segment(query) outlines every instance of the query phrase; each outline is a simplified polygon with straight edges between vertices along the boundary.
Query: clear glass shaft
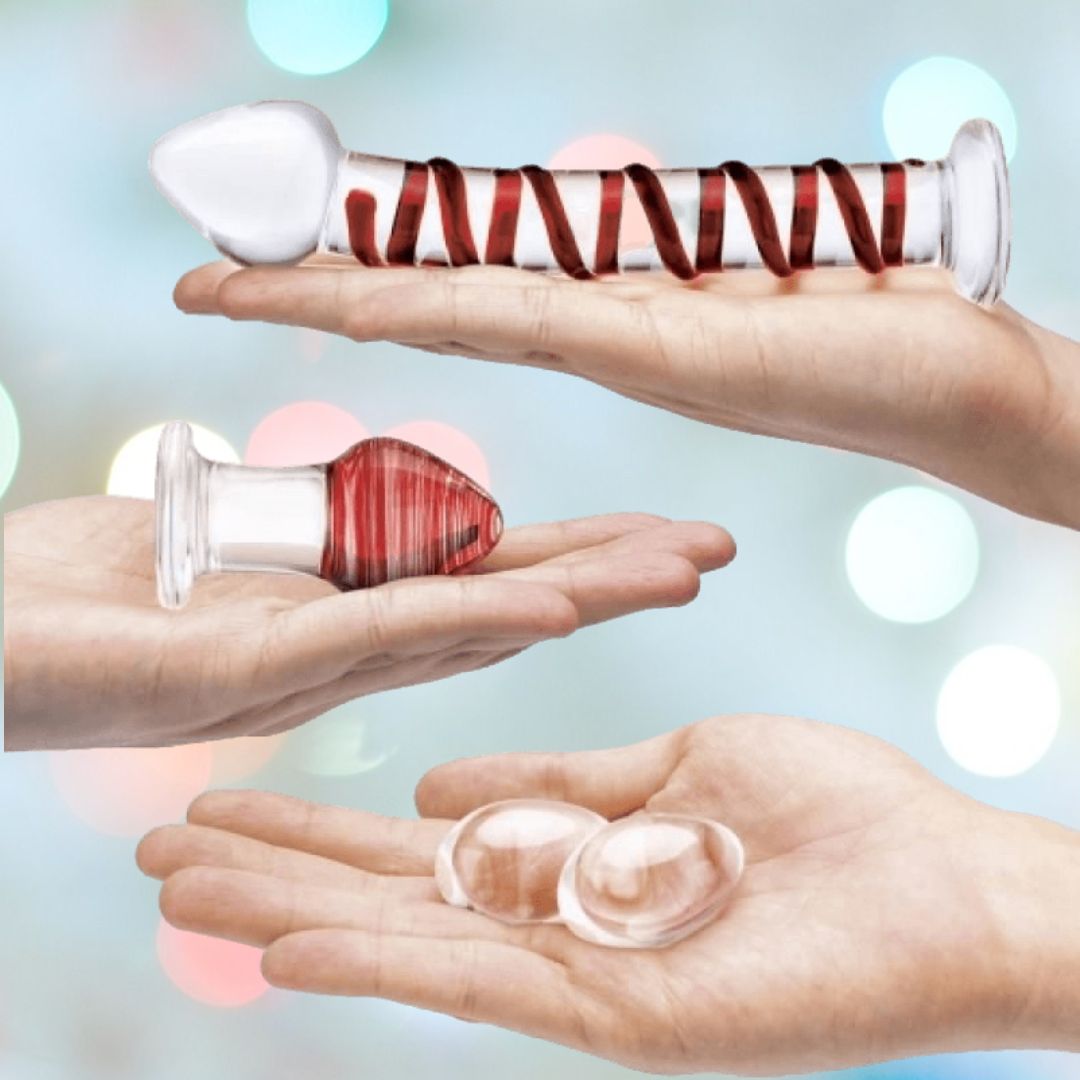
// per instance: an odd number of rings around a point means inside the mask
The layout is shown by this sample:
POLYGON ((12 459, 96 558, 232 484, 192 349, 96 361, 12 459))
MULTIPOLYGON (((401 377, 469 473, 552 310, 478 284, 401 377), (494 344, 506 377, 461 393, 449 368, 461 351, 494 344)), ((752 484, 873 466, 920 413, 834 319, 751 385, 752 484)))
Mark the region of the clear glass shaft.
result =
MULTIPOLYGON (((351 152, 343 160, 318 250, 355 255, 355 222, 351 231, 347 203, 349 192, 369 192, 374 248, 380 261, 395 263, 390 250, 405 173, 405 162, 351 152)), ((939 265, 944 261, 945 165, 940 162, 905 164, 906 208, 901 261, 906 265, 939 265)), ((591 274, 606 272, 599 263, 603 180, 598 171, 558 170, 550 173, 583 263, 591 274)), ((822 169, 816 169, 817 206, 812 251, 812 266, 853 266, 858 262, 840 204, 822 169)), ((513 265, 532 270, 560 271, 540 197, 529 183, 522 183, 512 254, 513 265)), ((720 266, 724 270, 765 268, 756 222, 735 185, 728 179, 725 190, 720 266)), ((692 263, 698 249, 701 230, 702 183, 698 169, 667 169, 654 172, 668 205, 683 249, 692 263)), ((666 267, 654 236, 642 243, 641 200, 632 182, 622 183, 616 248, 618 272, 662 270, 666 267)), ((462 168, 469 231, 481 263, 495 225, 496 173, 491 169, 462 168)), ((750 170, 759 179, 773 217, 782 254, 791 263, 797 174, 789 166, 768 166, 750 170)), ((440 191, 434 182, 426 185, 412 264, 454 265, 440 191)), ((878 163, 846 166, 860 195, 875 247, 881 251, 884 214, 884 175, 878 163)))

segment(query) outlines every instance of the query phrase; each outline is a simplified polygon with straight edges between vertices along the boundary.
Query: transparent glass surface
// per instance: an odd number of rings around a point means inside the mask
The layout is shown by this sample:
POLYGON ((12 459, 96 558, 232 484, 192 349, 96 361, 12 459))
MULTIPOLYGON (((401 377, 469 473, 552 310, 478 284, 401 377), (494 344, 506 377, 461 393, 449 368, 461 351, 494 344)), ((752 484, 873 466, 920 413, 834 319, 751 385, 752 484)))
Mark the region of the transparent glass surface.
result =
POLYGON ((991 305, 1001 293, 1008 264, 1010 225, 1005 159, 998 131, 985 119, 963 124, 948 157, 936 162, 917 161, 846 165, 829 158, 806 165, 751 167, 734 160, 699 168, 656 170, 641 164, 606 170, 549 170, 533 165, 507 169, 463 168, 441 157, 419 162, 344 151, 327 117, 301 102, 263 102, 227 109, 187 123, 160 138, 151 155, 151 173, 162 192, 224 253, 244 263, 293 263, 316 251, 351 255, 366 266, 498 264, 583 278, 640 270, 665 270, 687 281, 703 273, 764 268, 781 277, 819 267, 858 266, 871 273, 904 266, 944 266, 952 271, 957 290, 971 301, 991 305), (628 208, 647 219, 649 241, 635 234, 628 208))
POLYGON ((557 885, 566 860, 585 838, 606 824, 605 818, 587 809, 558 801, 522 799, 501 801, 484 806, 463 818, 445 837, 438 850, 435 863, 435 880, 445 900, 455 906, 471 908, 507 923, 558 922, 557 885))
POLYGON ((656 948, 671 945, 702 928, 721 913, 743 874, 744 856, 740 840, 729 828, 709 819, 676 815, 643 813, 611 823, 587 839, 569 858, 560 877, 558 892, 559 912, 564 922, 577 936, 601 945, 631 948, 656 948))
POLYGON ((952 271, 957 290, 967 298, 982 304, 992 304, 1003 291, 1008 268, 1011 244, 1010 196, 1005 155, 1000 134, 994 125, 984 120, 974 120, 963 125, 953 141, 947 161, 949 180, 946 199, 949 208, 945 247, 945 262, 952 271))

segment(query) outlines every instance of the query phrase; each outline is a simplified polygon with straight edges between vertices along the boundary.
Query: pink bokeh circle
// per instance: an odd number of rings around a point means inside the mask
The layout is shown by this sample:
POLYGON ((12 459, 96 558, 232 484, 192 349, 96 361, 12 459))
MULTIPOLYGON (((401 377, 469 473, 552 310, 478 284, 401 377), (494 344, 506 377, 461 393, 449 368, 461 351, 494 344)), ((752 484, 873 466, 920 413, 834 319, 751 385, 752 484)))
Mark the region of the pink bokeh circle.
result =
POLYGON ((49 769, 55 787, 70 810, 81 820, 102 833, 119 836, 137 836, 158 825, 183 818, 188 804, 207 787, 211 777, 212 753, 206 743, 156 749, 133 748, 56 751, 49 755, 49 769))
POLYGON ((162 920, 157 933, 157 954, 163 970, 178 989, 193 999, 207 1005, 228 1008, 246 1005, 258 999, 270 988, 260 972, 261 949, 178 929, 162 920))
POLYGON ((269 736, 243 736, 217 741, 212 744, 213 759, 211 780, 214 785, 230 784, 248 778, 258 772, 269 763, 285 743, 288 733, 269 736))
POLYGON ((397 425, 384 433, 389 436, 405 440, 420 446, 446 461, 469 476, 485 489, 490 486, 490 470, 484 453, 474 440, 458 428, 438 421, 417 420, 397 425))
MULTIPOLYGON (((627 137, 610 133, 598 133, 579 138, 559 149, 548 163, 550 169, 620 169, 630 164, 639 163, 655 169, 663 166, 655 153, 643 145, 627 137)), ((652 242, 652 235, 646 216, 633 192, 633 188, 628 185, 624 206, 624 213, 620 235, 620 249, 629 249, 649 246, 652 242)))
POLYGON ((367 429, 348 411, 330 403, 314 401, 291 403, 263 417, 251 434, 244 455, 244 462, 249 465, 278 467, 319 463, 332 460, 355 443, 369 436, 367 429))

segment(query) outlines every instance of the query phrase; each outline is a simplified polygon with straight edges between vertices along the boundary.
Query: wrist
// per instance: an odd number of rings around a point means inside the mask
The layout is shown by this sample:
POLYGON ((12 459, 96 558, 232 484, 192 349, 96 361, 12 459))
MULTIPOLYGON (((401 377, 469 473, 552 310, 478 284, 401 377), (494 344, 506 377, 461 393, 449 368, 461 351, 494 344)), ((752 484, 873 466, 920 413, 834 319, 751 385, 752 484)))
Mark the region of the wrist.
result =
POLYGON ((1050 484, 1046 513, 1039 515, 1056 523, 1080 530, 1080 344, 1041 328, 1034 329, 1045 371, 1048 388, 1047 407, 1043 433, 1043 461, 1035 463, 1037 473, 1042 473, 1050 484))
POLYGON ((1080 1051, 1080 834, 1040 818, 997 811, 976 847, 980 888, 989 918, 989 969, 996 972, 994 1030, 988 1033, 996 1046, 1080 1051))

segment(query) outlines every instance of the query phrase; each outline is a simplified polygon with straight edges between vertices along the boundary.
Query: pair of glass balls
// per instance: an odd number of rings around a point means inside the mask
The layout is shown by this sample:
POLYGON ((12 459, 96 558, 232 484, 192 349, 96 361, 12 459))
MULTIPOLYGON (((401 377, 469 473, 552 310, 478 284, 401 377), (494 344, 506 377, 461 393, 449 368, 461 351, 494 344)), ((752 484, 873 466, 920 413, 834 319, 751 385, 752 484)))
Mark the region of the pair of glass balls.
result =
POLYGON ((596 944, 625 948, 660 948, 676 943, 702 928, 720 914, 743 875, 744 849, 736 834, 719 822, 696 816, 642 812, 611 822, 587 808, 564 802, 536 799, 516 799, 496 802, 477 809, 459 821, 444 838, 435 857, 435 880, 446 903, 472 909, 508 924, 561 923, 580 938, 596 944))

